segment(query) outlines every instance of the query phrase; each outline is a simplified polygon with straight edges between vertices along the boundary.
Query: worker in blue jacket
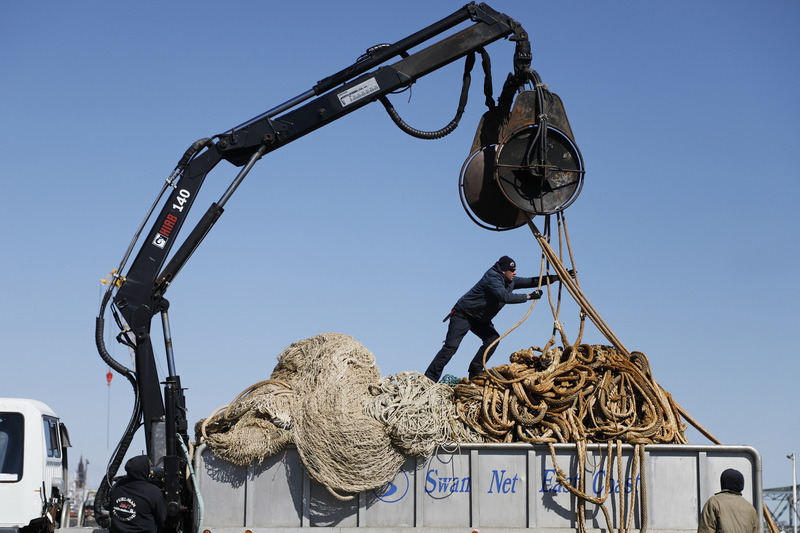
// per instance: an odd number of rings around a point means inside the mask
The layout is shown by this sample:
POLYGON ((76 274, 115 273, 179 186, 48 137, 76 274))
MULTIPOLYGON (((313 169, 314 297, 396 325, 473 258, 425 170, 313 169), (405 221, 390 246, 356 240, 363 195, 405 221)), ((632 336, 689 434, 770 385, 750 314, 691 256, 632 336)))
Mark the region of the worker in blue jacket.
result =
MULTIPOLYGON (((482 344, 469 365, 468 373, 470 380, 483 371, 483 355, 486 350, 499 336, 493 325, 492 321, 506 303, 521 303, 541 297, 542 293, 539 289, 527 294, 512 292, 516 289, 532 288, 539 285, 540 277, 516 277, 516 264, 509 256, 502 256, 467 293, 461 297, 445 320, 449 320, 448 330, 443 346, 436 355, 425 372, 425 376, 437 383, 446 365, 456 352, 464 336, 470 331, 482 339, 482 344)), ((557 275, 550 275, 545 279, 551 283, 559 279, 557 275)), ((486 355, 487 362, 497 347, 496 343, 486 355)))

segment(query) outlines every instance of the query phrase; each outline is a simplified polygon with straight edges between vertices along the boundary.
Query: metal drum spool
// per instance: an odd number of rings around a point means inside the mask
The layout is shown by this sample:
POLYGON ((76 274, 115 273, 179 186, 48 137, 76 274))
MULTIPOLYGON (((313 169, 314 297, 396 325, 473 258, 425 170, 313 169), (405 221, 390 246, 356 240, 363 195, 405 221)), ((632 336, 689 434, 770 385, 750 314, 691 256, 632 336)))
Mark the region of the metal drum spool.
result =
POLYGON ((549 126, 543 129, 540 125, 531 125, 523 128, 511 134, 506 141, 500 144, 495 159, 495 178, 500 190, 507 200, 515 206, 532 215, 545 215, 557 213, 570 205, 578 195, 582 184, 583 166, 578 150, 568 137, 558 130, 549 126), (545 144, 546 156, 543 156, 540 144, 545 144), (540 139, 544 132, 546 139, 540 139))
POLYGON ((460 178, 460 189, 462 204, 473 221, 485 228, 499 231, 513 229, 524 224, 529 215, 547 215, 559 212, 571 204, 579 194, 583 181, 583 160, 573 138, 563 105, 557 95, 543 90, 520 92, 510 113, 497 109, 487 112, 482 119, 475 137, 470 155, 462 167, 460 178))
POLYGON ((519 227, 525 223, 525 214, 511 204, 496 184, 494 168, 495 168, 496 146, 492 145, 480 149, 469 157, 462 168, 460 183, 461 199, 467 213, 475 223, 485 228, 500 231, 519 227))

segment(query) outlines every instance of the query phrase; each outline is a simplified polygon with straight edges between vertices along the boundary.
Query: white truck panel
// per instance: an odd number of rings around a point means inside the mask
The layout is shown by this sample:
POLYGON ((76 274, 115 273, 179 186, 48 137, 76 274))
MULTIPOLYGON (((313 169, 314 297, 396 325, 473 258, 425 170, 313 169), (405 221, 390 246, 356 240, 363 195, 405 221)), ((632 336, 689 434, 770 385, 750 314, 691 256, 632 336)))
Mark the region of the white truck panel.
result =
MULTIPOLYGON (((331 526, 344 533, 387 533, 415 528, 440 531, 455 530, 484 532, 535 529, 548 533, 565 533, 577 530, 578 499, 558 482, 548 445, 503 444, 460 445, 452 451, 441 451, 426 461, 409 458, 392 484, 379 490, 364 491, 351 501, 340 501, 306 475, 296 448, 290 447, 260 464, 242 468, 216 458, 204 444, 196 453, 194 466, 201 500, 196 506, 196 526, 214 533, 240 532, 245 528, 255 533, 331 526)), ((633 512, 631 527, 641 530, 643 517, 647 518, 647 530, 652 533, 683 533, 696 531, 701 505, 719 489, 719 476, 727 468, 737 468, 745 477, 745 498, 755 505, 761 519, 761 460, 755 448, 740 446, 646 445, 643 476, 641 465, 634 476, 635 448, 627 444, 622 447, 622 483, 619 479, 616 445, 613 449, 612 490, 605 502, 615 529, 633 512)), ((589 445, 583 475, 589 497, 601 497, 607 473, 607 446, 589 445)), ((556 464, 576 487, 579 470, 575 444, 555 444, 556 464)), ((585 503, 585 520, 588 530, 607 530, 606 518, 598 504, 585 503)))
POLYGON ((0 413, 6 413, 7 420, 0 424, 0 432, 9 433, 14 425, 13 431, 22 430, 23 433, 0 438, 6 443, 3 447, 0 459, 0 528, 16 529, 27 525, 33 519, 41 517, 44 501, 52 497, 54 488, 64 493, 63 466, 59 436, 52 434, 44 428, 58 428, 58 418, 54 411, 45 404, 32 399, 0 398, 0 413), (15 422, 19 420, 21 414, 22 426, 18 428, 15 422), (50 441, 51 436, 55 438, 55 442, 50 441), (10 420, 15 415, 15 421, 10 420), (46 493, 42 494, 43 487, 46 493))

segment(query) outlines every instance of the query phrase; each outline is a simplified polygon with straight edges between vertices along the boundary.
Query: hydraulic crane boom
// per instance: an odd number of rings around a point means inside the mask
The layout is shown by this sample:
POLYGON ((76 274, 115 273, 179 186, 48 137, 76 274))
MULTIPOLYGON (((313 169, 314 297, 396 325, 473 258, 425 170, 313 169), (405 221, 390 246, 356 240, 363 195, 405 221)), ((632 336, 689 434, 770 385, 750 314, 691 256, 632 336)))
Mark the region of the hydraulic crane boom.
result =
POLYGON ((170 177, 128 250, 105 296, 97 322, 96 340, 101 357, 116 371, 126 375, 135 389, 137 402, 128 430, 110 463, 105 482, 107 488, 123 459, 133 434, 141 423, 144 428, 147 452, 154 464, 163 464, 168 511, 174 526, 190 502, 182 476, 185 462, 178 448, 188 439, 183 390, 174 365, 165 291, 221 215, 228 200, 258 160, 265 155, 375 101, 386 103, 386 95, 411 86, 416 80, 461 58, 474 61, 474 53, 485 54, 483 47, 495 41, 509 37, 516 43, 513 91, 529 78, 531 56, 528 36, 518 22, 484 4, 470 3, 446 18, 394 44, 374 47, 351 66, 320 81, 311 89, 284 103, 223 133, 197 141, 187 151, 170 177), (223 160, 241 168, 221 198, 211 205, 197 224, 174 252, 176 241, 206 177, 223 160), (112 359, 103 345, 104 309, 110 303, 122 332, 117 339, 130 346, 134 353, 135 369, 131 371, 112 359), (151 335, 151 323, 156 313, 161 315, 169 375, 165 379, 163 397, 157 373, 151 335), (144 226, 149 220, 153 222, 127 272, 123 275, 124 266, 144 226), (473 24, 416 52, 410 50, 468 21, 473 24), (164 202, 154 217, 159 202, 164 202))

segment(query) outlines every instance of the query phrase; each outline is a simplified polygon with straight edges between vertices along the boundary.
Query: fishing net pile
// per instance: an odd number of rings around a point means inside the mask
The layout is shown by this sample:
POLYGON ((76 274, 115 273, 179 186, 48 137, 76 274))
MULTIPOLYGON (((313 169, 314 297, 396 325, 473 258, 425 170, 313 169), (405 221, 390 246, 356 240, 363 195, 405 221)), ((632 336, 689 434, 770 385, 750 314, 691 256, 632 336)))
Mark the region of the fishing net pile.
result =
POLYGON ((351 494, 386 484, 394 478, 404 461, 404 455, 393 446, 384 425, 364 412, 364 401, 370 397, 369 387, 379 381, 380 376, 373 354, 350 336, 334 333, 326 333, 292 344, 279 355, 277 365, 270 378, 243 392, 228 406, 197 424, 196 430, 218 456, 240 466, 258 463, 281 450, 289 442, 293 442, 310 477, 327 487, 331 494, 347 500, 351 494))
POLYGON ((344 500, 359 492, 383 486, 395 477, 407 457, 429 458, 440 446, 456 443, 485 442, 578 442, 685 443, 684 428, 672 398, 653 380, 645 355, 635 351, 629 357, 608 346, 583 345, 545 351, 532 348, 512 353, 509 364, 490 368, 472 380, 463 379, 454 386, 433 382, 415 371, 381 377, 372 353, 352 337, 337 333, 326 333, 292 344, 278 356, 278 362, 270 378, 248 388, 230 403, 196 425, 197 440, 207 443, 217 456, 238 465, 258 464, 293 442, 310 477, 344 500))

